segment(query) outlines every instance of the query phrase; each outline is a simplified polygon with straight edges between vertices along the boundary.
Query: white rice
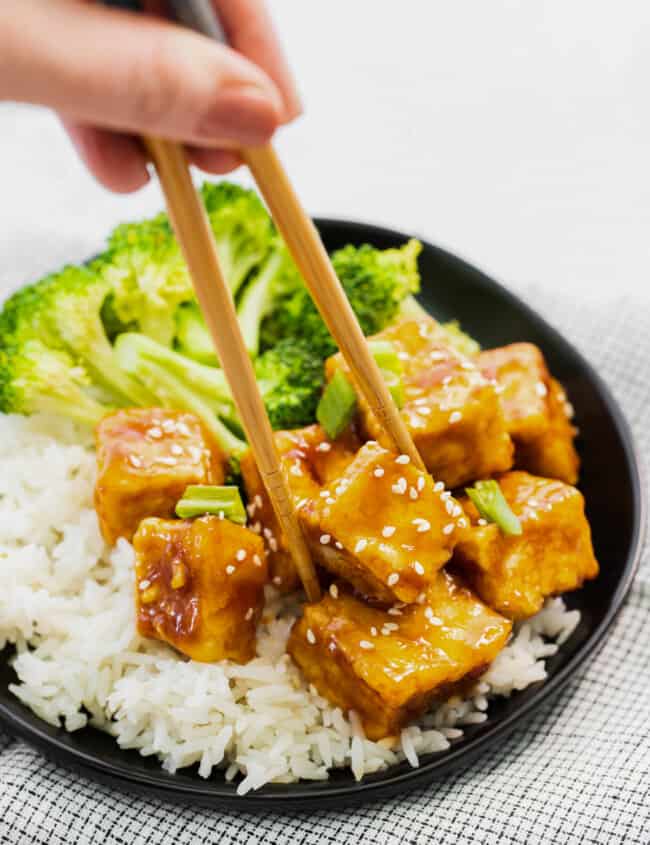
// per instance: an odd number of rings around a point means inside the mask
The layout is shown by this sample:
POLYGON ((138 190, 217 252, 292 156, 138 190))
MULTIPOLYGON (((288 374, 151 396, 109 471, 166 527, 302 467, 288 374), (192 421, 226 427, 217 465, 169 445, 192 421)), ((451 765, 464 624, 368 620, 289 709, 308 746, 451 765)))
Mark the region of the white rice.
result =
POLYGON ((350 767, 357 779, 405 759, 416 767, 421 754, 441 751, 462 737, 462 726, 484 722, 490 696, 508 694, 546 677, 545 659, 567 638, 579 621, 578 611, 567 611, 561 598, 550 600, 540 614, 519 627, 511 642, 464 699, 456 695, 401 732, 400 740, 367 741, 357 715, 330 706, 303 678, 284 651, 295 603, 269 590, 266 614, 258 632, 258 658, 243 666, 227 662, 204 664, 184 660, 169 647, 137 636, 134 620, 132 546, 121 540, 112 551, 102 541, 92 503, 95 460, 90 442, 72 425, 55 419, 0 416, 0 647, 13 642, 17 652, 14 665, 20 681, 11 691, 44 720, 74 732, 89 723, 113 735, 121 747, 138 749, 142 755, 156 755, 168 772, 197 763, 202 778, 221 768, 229 780, 241 775, 238 791, 241 795, 268 782, 326 779, 332 768, 350 767))

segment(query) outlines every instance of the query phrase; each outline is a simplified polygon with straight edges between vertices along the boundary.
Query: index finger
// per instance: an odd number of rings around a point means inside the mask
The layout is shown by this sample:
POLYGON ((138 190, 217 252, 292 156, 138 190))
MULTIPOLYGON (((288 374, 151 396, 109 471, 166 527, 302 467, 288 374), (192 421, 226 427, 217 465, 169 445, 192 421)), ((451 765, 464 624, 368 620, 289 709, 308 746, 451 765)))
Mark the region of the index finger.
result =
POLYGON ((212 0, 213 6, 218 15, 231 46, 266 72, 276 84, 281 94, 285 106, 284 123, 292 120, 301 113, 302 107, 294 79, 278 39, 272 19, 263 0, 212 0))

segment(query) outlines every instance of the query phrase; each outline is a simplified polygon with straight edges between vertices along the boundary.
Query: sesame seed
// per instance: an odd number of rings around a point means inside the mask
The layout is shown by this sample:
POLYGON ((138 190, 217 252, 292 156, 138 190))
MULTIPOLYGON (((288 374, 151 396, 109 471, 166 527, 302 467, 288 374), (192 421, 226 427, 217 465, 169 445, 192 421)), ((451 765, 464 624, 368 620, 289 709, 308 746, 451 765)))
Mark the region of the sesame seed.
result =
POLYGON ((139 582, 139 589, 144 590, 148 588, 151 584, 150 580, 148 579, 144 579, 139 582))
POLYGON ((401 609, 397 607, 392 607, 387 610, 388 614, 392 616, 399 616, 403 615, 401 609))
POLYGON ((339 591, 337 585, 333 583, 333 584, 330 585, 329 590, 330 595, 335 599, 339 597, 339 591))
POLYGON ((322 545, 326 545, 330 543, 331 539, 331 535, 327 534, 324 534, 320 536, 320 542, 322 545))
POLYGON ((279 586, 280 585, 282 584, 282 578, 279 576, 275 576, 272 580, 274 584, 279 586))
POLYGON ((374 644, 371 642, 367 640, 361 640, 359 643, 360 648, 364 649, 365 650, 370 650, 374 649, 374 644))
POLYGON ((166 433, 173 433, 176 429, 176 425, 173 420, 167 419, 162 422, 162 430, 166 433))
POLYGON ((169 456, 162 456, 157 458, 156 462, 163 465, 168 466, 176 466, 177 462, 176 458, 169 456))
POLYGON ((408 552, 413 551, 415 550, 415 546, 411 545, 413 544, 407 544, 404 543, 400 544, 401 548, 408 552))
POLYGON ((420 492, 424 489, 425 485, 425 480, 424 476, 419 476, 417 482, 417 488, 420 492))
POLYGON ((410 487, 409 491, 409 495, 411 499, 412 500, 416 500, 419 498, 419 494, 416 488, 414 487, 410 487))
POLYGON ((421 518, 417 518, 412 520, 412 524, 414 524, 418 533, 422 533, 430 530, 431 526, 430 522, 428 520, 421 518))
POLYGON ((422 592, 417 596, 416 601, 419 605, 425 603, 426 599, 426 593, 422 592))
POLYGON ((326 490, 322 491, 319 494, 321 498, 327 498, 331 496, 330 491, 326 490))
POLYGON ((479 518, 477 524, 482 527, 487 526, 488 524, 487 520, 486 520, 483 518, 479 518))
POLYGON ((452 511, 452 515, 455 517, 460 517, 463 512, 461 506, 457 504, 455 504, 452 511))
POLYGON ((434 484, 434 492, 440 492, 444 490, 444 483, 440 481, 439 481, 434 484))
POLYGON ((255 566, 261 567, 262 566, 262 562, 261 557, 257 554, 255 554, 252 559, 255 566))
POLYGON ((358 554, 364 550, 368 546, 368 541, 364 538, 360 538, 357 542, 354 548, 354 552, 358 554))
POLYGON ((263 534, 266 539, 270 539, 273 535, 271 530, 267 527, 263 527, 263 534))
POLYGON ((452 515, 455 507, 454 503, 451 499, 447 499, 445 503, 445 508, 448 514, 452 515))
POLYGON ((140 468, 142 466, 142 462, 140 458, 134 454, 130 454, 128 457, 129 462, 132 466, 136 468, 140 468))
POLYGON ((271 537, 268 541, 271 551, 276 552, 277 552, 278 548, 278 544, 275 538, 271 537))
POLYGON ((253 501, 256 507, 261 508, 263 507, 263 501, 261 495, 257 494, 256 494, 253 501))
POLYGON ((451 492, 449 491, 444 491, 440 496, 441 500, 445 501, 451 497, 451 492))
POLYGON ((538 381, 535 386, 535 391, 539 397, 543 398, 547 395, 548 391, 547 387, 542 381, 538 381))
POLYGON ((189 437, 191 434, 189 427, 183 421, 179 421, 176 425, 176 429, 178 433, 184 436, 189 437))
POLYGON ((379 478, 383 476, 384 474, 384 469, 381 467, 376 467, 373 473, 375 477, 379 478))
POLYGON ((327 442, 321 442, 317 447, 317 451, 322 452, 329 452, 331 449, 331 444, 327 442))
POLYGON ((247 512, 249 516, 249 517, 253 517, 258 507, 254 504, 256 503, 251 503, 246 506, 246 508, 247 512))
POLYGON ((335 488, 335 491, 336 495, 341 495, 346 492, 347 486, 347 485, 340 484, 340 485, 335 488))
POLYGON ((302 498, 297 503, 295 508, 300 509, 309 502, 308 498, 302 498))
POLYGON ((336 500, 332 497, 328 497, 325 501, 326 501, 326 504, 330 505, 335 504, 336 500))
POLYGON ((390 631, 394 631, 399 629, 399 625, 396 623, 391 622, 388 622, 384 623, 383 628, 387 629, 390 633, 390 631))
POLYGON ((337 648, 336 643, 334 642, 330 642, 330 643, 328 646, 329 651, 331 652, 335 652, 337 648))
POLYGON ((418 561, 414 561, 412 565, 415 572, 421 576, 425 574, 425 571, 423 565, 418 561))
POLYGON ((468 361, 463 361, 461 364, 461 368, 467 370, 473 370, 475 369, 475 365, 468 361))
POLYGON ((226 574, 229 575, 233 574, 235 571, 235 566, 233 565, 227 565, 225 569, 226 574))
POLYGON ((254 607, 249 607, 245 615, 245 621, 249 621, 252 619, 254 612, 254 607))
POLYGON ((447 359, 447 353, 440 351, 433 351, 430 355, 431 361, 441 361, 447 359))
POLYGON ((410 463, 410 458, 409 456, 405 454, 400 454, 395 460, 395 462, 402 465, 406 465, 410 463))
POLYGON ((396 530, 397 529, 393 526, 387 525, 382 530, 382 536, 386 538, 389 538, 393 536, 396 530))
POLYGON ((177 444, 173 444, 170 448, 171 453, 174 455, 179 456, 183 454, 183 450, 181 446, 177 444))
POLYGON ((313 645, 316 643, 316 637, 312 629, 308 628, 306 632, 306 638, 309 643, 313 645))
POLYGON ((240 549, 236 552, 236 560, 240 562, 244 561, 247 556, 247 552, 244 548, 240 549))
POLYGON ((376 637, 378 634, 377 628, 375 626, 371 626, 370 631, 371 635, 376 637))
POLYGON ((155 426, 148 429, 147 434, 150 437, 154 439, 160 439, 163 433, 160 427, 155 426))
POLYGON ((388 577, 386 582, 388 586, 394 586, 399 580, 399 574, 397 573, 391 573, 388 577))
POLYGON ((429 416, 432 412, 431 408, 427 406, 423 406, 418 408, 418 413, 425 416, 429 416))
POLYGON ((406 478, 400 477, 396 483, 392 485, 392 492, 398 495, 402 495, 406 492, 407 488, 407 483, 406 478))
POLYGON ((388 636, 390 633, 390 629, 387 628, 385 624, 381 629, 381 634, 384 636, 388 636))
POLYGON ((462 415, 460 411, 453 411, 448 420, 450 424, 453 424, 460 421, 462 419, 462 415))
POLYGON ((343 549, 343 545, 337 540, 334 545, 338 550, 342 550, 343 549))
POLYGON ((455 527, 455 523, 448 523, 443 527, 442 532, 445 535, 449 535, 454 531, 455 527))
POLYGON ((256 522, 250 526, 250 530, 254 533, 256 534, 260 534, 261 532, 261 523, 258 521, 256 522))
POLYGON ((427 607, 424 612, 425 617, 427 618, 430 624, 438 626, 443 624, 443 622, 440 618, 435 616, 431 607, 427 607))
POLYGON ((461 517, 458 521, 458 526, 462 528, 464 528, 468 527, 468 522, 466 518, 465 517, 461 517))
POLYGON ((293 476, 300 477, 304 474, 303 473, 299 465, 299 464, 296 463, 291 466, 290 471, 293 476))

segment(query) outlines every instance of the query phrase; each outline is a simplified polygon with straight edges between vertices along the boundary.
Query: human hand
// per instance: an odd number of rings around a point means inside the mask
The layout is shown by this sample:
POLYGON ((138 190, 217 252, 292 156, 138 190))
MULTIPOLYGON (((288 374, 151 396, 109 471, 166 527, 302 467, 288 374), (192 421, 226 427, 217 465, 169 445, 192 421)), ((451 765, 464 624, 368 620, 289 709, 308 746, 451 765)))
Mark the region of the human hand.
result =
POLYGON ((143 186, 149 179, 145 152, 135 136, 149 134, 185 143, 191 162, 211 173, 226 173, 240 164, 237 148, 265 144, 278 126, 291 120, 301 112, 298 94, 262 0, 213 0, 233 49, 159 17, 164 7, 162 0, 150 0, 145 15, 109 9, 84 0, 1 0, 0 5, 0 100, 12 100, 46 105, 58 112, 82 159, 100 183, 117 192, 131 192, 143 186))

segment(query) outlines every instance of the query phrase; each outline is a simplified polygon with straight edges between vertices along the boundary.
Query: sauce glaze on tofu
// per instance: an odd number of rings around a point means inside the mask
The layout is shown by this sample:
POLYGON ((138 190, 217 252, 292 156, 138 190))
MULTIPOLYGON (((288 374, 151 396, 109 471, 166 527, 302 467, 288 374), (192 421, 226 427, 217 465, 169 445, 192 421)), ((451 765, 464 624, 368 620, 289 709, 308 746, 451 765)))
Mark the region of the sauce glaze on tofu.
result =
MULTIPOLYGON (((453 488, 467 482, 509 469, 513 461, 513 446, 506 429, 502 410, 493 386, 483 376, 475 363, 451 348, 443 330, 434 319, 404 321, 388 327, 374 337, 393 344, 403 365, 404 403, 401 414, 429 472, 448 487, 453 488)), ((361 426, 366 437, 387 446, 391 446, 386 434, 364 399, 361 395, 358 400, 361 426)), ((326 375, 329 380, 338 368, 352 378, 341 355, 337 354, 326 361, 326 375)))
POLYGON ((577 489, 558 480, 536 477, 522 471, 512 471, 500 477, 499 482, 503 495, 522 526, 523 534, 516 536, 505 536, 496 524, 484 524, 470 499, 461 499, 462 504, 471 522, 471 529, 455 549, 454 562, 463 573, 470 585, 487 604, 512 619, 519 620, 532 616, 541 609, 547 597, 579 588, 585 580, 595 578, 599 570, 592 546, 590 527, 584 512, 584 499, 577 489))
POLYGON ((259 537, 247 529, 215 516, 206 516, 193 520, 168 520, 149 518, 141 523, 133 542, 136 555, 136 609, 138 630, 141 635, 162 640, 194 660, 208 662, 226 659, 244 663, 255 656, 255 634, 264 599, 263 589, 268 577, 263 544, 259 537))
POLYGON ((437 572, 450 558, 454 547, 468 524, 461 507, 440 482, 436 483, 430 476, 411 465, 408 456, 398 456, 371 441, 362 447, 344 473, 321 490, 318 498, 309 500, 301 509, 301 519, 314 559, 336 575, 350 582, 360 593, 386 604, 396 601, 415 602, 435 578, 437 572))
POLYGON ((104 539, 112 546, 120 536, 131 540, 141 520, 150 516, 171 517, 188 484, 222 484, 225 476, 225 459, 221 451, 197 418, 191 413, 155 408, 121 410, 104 418, 96 428, 96 445, 98 472, 95 490, 95 507, 104 539))
POLYGON ((557 478, 574 485, 578 479, 579 460, 573 444, 576 431, 571 423, 572 409, 560 384, 550 375, 542 353, 535 345, 528 343, 515 343, 507 346, 481 352, 477 360, 482 373, 495 384, 504 413, 507 428, 516 445, 515 465, 536 474, 552 478, 557 478))
POLYGON ((288 651, 305 676, 322 695, 345 712, 352 709, 358 713, 368 739, 376 740, 398 733, 401 727, 424 712, 434 699, 450 695, 461 680, 479 676, 505 645, 511 630, 511 622, 485 605, 448 572, 442 570, 428 590, 426 603, 394 607, 387 611, 368 606, 344 591, 343 587, 334 585, 319 603, 305 605, 303 617, 294 624, 288 643, 288 651))
MULTIPOLYGON (((360 444, 353 432, 347 431, 335 440, 328 438, 321 426, 315 424, 302 429, 274 432, 274 439, 281 461, 281 465, 296 506, 302 506, 311 499, 318 499, 321 486, 343 472, 345 468, 352 460, 360 444)), ((290 591, 299 587, 300 580, 290 556, 287 544, 250 450, 241 459, 241 469, 248 500, 248 510, 251 527, 262 534, 266 545, 272 582, 279 590, 290 591)))

